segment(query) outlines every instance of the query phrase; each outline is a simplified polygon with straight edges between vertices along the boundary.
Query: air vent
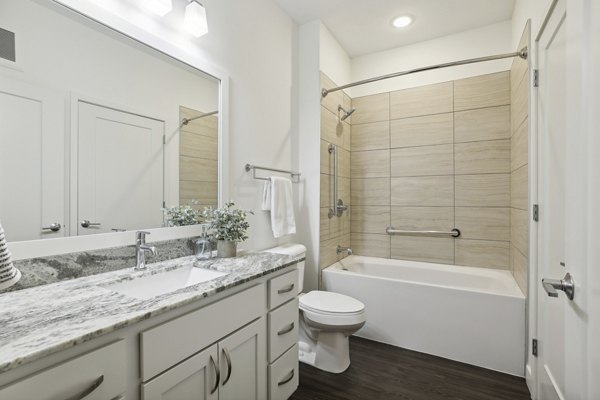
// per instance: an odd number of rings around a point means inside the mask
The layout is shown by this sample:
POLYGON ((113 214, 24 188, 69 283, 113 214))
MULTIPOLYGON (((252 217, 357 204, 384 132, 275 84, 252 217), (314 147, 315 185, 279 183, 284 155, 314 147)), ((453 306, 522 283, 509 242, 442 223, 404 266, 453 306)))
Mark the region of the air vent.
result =
POLYGON ((0 28, 0 58, 13 62, 16 62, 16 54, 15 37, 15 33, 4 29, 0 28))

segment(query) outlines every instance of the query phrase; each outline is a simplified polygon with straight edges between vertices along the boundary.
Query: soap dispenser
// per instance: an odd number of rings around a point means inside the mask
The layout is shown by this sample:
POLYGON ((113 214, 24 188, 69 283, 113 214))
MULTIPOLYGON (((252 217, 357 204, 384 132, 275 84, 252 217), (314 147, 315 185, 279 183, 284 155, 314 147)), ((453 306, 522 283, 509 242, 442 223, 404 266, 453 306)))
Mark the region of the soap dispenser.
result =
POLYGON ((196 259, 200 261, 204 260, 208 260, 212 258, 212 244, 208 236, 207 230, 207 226, 203 224, 202 229, 202 236, 195 241, 196 248, 195 255, 196 259))

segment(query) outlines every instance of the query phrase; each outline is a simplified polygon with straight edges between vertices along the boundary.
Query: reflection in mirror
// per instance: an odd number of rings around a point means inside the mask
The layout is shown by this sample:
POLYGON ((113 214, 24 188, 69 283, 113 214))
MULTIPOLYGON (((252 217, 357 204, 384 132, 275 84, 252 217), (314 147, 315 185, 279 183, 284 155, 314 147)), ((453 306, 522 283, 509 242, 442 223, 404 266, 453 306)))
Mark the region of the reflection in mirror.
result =
POLYGON ((201 72, 67 10, 48 0, 3 0, 0 4, 0 48, 9 50, 0 52, 0 216, 9 241, 17 241, 153 228, 170 225, 163 212, 164 207, 191 204, 196 208, 218 205, 218 125, 219 81, 201 72))

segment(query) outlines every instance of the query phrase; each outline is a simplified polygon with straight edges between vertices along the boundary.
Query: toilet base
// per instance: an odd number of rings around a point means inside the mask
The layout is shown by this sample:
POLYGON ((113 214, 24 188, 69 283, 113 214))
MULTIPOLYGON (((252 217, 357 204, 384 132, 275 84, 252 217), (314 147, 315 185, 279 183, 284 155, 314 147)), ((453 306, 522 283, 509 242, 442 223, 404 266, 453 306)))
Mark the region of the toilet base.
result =
POLYGON ((300 330, 299 353, 299 360, 304 363, 328 372, 335 373, 342 373, 350 366, 349 345, 349 338, 345 332, 311 332, 309 336, 305 330, 307 326, 303 326, 300 330), (315 339, 310 337, 314 335, 315 339))

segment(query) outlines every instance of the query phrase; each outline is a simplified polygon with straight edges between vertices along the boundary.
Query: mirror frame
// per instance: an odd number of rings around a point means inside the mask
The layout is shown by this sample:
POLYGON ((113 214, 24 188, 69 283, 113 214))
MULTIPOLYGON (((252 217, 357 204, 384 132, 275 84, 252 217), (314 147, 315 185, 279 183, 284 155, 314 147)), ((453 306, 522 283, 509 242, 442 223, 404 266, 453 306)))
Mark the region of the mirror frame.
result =
MULTIPOLYGON (((59 12, 70 14, 74 12, 83 17, 81 22, 89 27, 97 29, 99 24, 119 35, 132 39, 140 44, 193 68, 220 81, 219 90, 219 111, 218 128, 219 132, 218 149, 218 201, 221 206, 229 196, 229 172, 228 161, 229 139, 229 75, 222 69, 217 67, 205 58, 190 51, 194 48, 191 42, 188 50, 165 40, 146 30, 97 5, 91 0, 83 2, 79 0, 34 0, 59 12)), ((121 232, 14 242, 8 242, 14 260, 56 255, 73 252, 134 245, 135 231, 121 232)), ((148 238, 148 242, 162 241, 197 236, 201 235, 201 225, 169 227, 147 229, 151 234, 148 238)))

